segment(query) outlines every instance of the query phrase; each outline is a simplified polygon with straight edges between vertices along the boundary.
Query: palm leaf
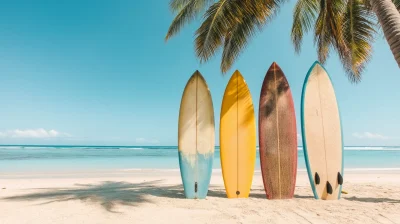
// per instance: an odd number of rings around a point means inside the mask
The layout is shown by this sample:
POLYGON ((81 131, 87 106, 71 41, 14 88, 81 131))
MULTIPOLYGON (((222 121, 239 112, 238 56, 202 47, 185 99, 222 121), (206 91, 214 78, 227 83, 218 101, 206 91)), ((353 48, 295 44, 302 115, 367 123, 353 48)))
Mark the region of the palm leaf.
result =
POLYGON ((321 0, 321 7, 320 12, 316 20, 315 26, 314 28, 315 32, 314 37, 314 41, 317 45, 318 56, 318 60, 323 64, 326 60, 328 58, 331 44, 331 38, 329 32, 329 25, 326 20, 327 15, 325 0, 321 0))
POLYGON ((276 16, 280 9, 280 8, 286 0, 253 0, 251 1, 255 3, 250 4, 254 7, 248 7, 249 9, 253 11, 254 15, 264 24, 269 21, 270 21, 276 16), (261 20, 266 20, 264 21, 261 20))
POLYGON ((328 13, 328 18, 330 26, 329 27, 332 40, 332 45, 342 60, 346 57, 348 50, 348 48, 344 40, 343 25, 344 15, 346 11, 346 1, 340 0, 329 0, 327 5, 328 13))
POLYGON ((321 0, 320 7, 320 12, 318 17, 316 21, 315 28, 314 41, 317 45, 318 51, 318 58, 321 63, 325 63, 325 62, 329 55, 330 49, 332 47, 336 50, 340 58, 344 58, 346 54, 347 50, 344 40, 342 31, 343 15, 345 11, 345 6, 342 0, 321 0))
POLYGON ((171 9, 174 11, 178 11, 178 13, 172 22, 168 30, 167 34, 165 38, 167 40, 169 39, 180 31, 183 27, 185 25, 195 19, 198 14, 209 5, 209 3, 213 1, 211 0, 172 0, 170 4, 171 9))
POLYGON ((237 24, 226 34, 224 42, 224 46, 222 56, 221 67, 221 71, 224 73, 228 71, 231 67, 234 62, 239 56, 241 51, 246 47, 250 37, 254 35, 257 27, 261 25, 255 15, 251 15, 253 16, 248 16, 241 22, 237 24))
POLYGON ((241 16, 240 14, 242 9, 240 7, 241 0, 220 0, 212 5, 205 13, 205 19, 201 25, 196 32, 196 40, 195 38, 197 56, 199 57, 201 62, 207 61, 211 56, 215 54, 216 50, 222 45, 224 37, 231 27, 233 27, 240 20, 241 16))
POLYGON ((193 0, 171 0, 169 4, 170 8, 171 11, 173 12, 177 12, 181 11, 184 7, 186 5, 191 1, 193 0))
POLYGON ((318 0, 298 0, 295 6, 294 11, 292 29, 291 34, 291 38, 297 53, 300 53, 301 49, 301 45, 304 34, 305 34, 311 29, 313 24, 314 24, 318 14, 320 5, 318 0))
POLYGON ((237 59, 242 51, 247 45, 250 39, 255 35, 257 31, 261 31, 262 27, 268 22, 272 20, 277 13, 283 0, 254 0, 252 1, 248 1, 248 5, 244 5, 241 7, 246 7, 246 11, 237 23, 233 26, 231 28, 225 37, 221 65, 221 71, 224 73, 230 69, 232 65, 237 59))
POLYGON ((261 29, 264 24, 271 20, 278 10, 280 5, 285 0, 221 0, 210 7, 210 8, 206 13, 206 18, 201 26, 196 33, 196 47, 197 55, 202 61, 206 61, 215 54, 217 49, 223 45, 224 48, 222 57, 221 68, 223 73, 227 71, 238 57, 240 53, 246 46, 249 38, 250 38, 255 34, 256 28, 261 29))
POLYGON ((347 9, 344 15, 343 23, 344 39, 346 45, 348 50, 345 57, 342 59, 342 63, 351 82, 359 82, 361 79, 361 75, 365 67, 366 63, 370 60, 372 51, 371 45, 374 39, 373 35, 375 34, 374 23, 372 20, 372 13, 366 7, 361 0, 348 0, 347 5, 347 9))

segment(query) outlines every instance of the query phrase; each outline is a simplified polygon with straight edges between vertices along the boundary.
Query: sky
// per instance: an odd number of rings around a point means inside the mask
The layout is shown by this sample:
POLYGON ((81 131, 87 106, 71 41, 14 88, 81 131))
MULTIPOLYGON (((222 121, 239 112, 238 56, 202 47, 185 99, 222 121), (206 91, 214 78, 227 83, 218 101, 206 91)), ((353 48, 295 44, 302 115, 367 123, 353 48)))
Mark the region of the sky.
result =
MULTIPOLYGON (((290 38, 294 0, 285 3, 279 14, 254 37, 231 70, 224 75, 219 70, 221 51, 206 63, 202 63, 194 56, 194 34, 201 21, 201 17, 186 27, 170 41, 165 42, 164 37, 174 16, 168 6, 168 1, 153 0, 139 1, 120 0, 110 1, 104 0, 36 1, 5 1, 0 8, 0 144, 52 144, 77 145, 177 145, 179 106, 184 87, 194 71, 199 70, 206 79, 212 96, 215 114, 216 144, 219 145, 219 118, 222 99, 226 85, 234 71, 238 69, 244 77, 252 95, 256 117, 258 114, 258 103, 262 82, 269 67, 274 61, 278 63, 288 78, 295 104, 298 134, 301 130, 300 114, 301 92, 306 73, 317 57, 312 35, 308 35, 304 40, 301 54, 295 54, 290 38)), ((361 83, 355 84, 350 83, 335 53, 331 55, 325 66, 332 79, 340 109, 345 146, 400 145, 400 89, 400 70, 381 32, 373 45, 373 56, 364 73, 361 83)))

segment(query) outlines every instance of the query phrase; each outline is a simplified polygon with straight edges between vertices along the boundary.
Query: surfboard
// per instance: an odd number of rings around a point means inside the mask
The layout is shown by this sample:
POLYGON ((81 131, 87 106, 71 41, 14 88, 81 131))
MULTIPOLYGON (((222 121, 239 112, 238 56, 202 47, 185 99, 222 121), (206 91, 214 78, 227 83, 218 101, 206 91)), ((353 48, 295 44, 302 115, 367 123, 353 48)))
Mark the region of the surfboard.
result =
POLYGON ((260 162, 264 187, 268 199, 288 199, 293 197, 295 188, 297 169, 297 136, 295 110, 292 95, 289 84, 281 68, 274 62, 270 67, 264 79, 261 89, 259 107, 259 144, 260 162))
POLYGON ((245 198, 249 196, 254 171, 256 154, 256 131, 254 111, 251 95, 248 87, 243 77, 239 71, 235 71, 228 83, 223 98, 220 117, 220 157, 225 189, 228 198, 245 198))
POLYGON ((214 110, 211 95, 206 82, 200 72, 196 71, 190 78, 187 83, 183 93, 180 106, 178 128, 178 148, 180 171, 186 198, 195 199, 202 199, 206 198, 208 191, 212 170, 215 142, 214 110))
POLYGON ((319 62, 315 62, 309 70, 304 82, 303 89, 301 106, 302 134, 304 155, 310 182, 315 198, 318 199, 329 200, 340 199, 343 180, 343 145, 340 115, 333 85, 327 72, 319 62))

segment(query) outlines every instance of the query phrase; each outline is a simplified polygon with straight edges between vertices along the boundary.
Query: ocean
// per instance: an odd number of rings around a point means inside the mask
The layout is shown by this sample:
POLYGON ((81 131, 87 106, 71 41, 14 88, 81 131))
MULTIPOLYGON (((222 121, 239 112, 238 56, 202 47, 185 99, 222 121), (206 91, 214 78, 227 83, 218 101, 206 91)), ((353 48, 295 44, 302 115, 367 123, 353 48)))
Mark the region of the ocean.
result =
MULTIPOLYGON (((14 145, 10 146, 0 146, 0 173, 6 172, 8 173, 19 172, 74 171, 85 170, 118 170, 141 169, 179 169, 178 152, 176 146, 31 146, 27 145, 21 146, 14 145)), ((389 147, 347 146, 344 152, 345 170, 400 170, 400 146, 389 147)), ((301 147, 298 148, 298 169, 306 169, 305 164, 303 151, 301 147)), ((220 169, 219 147, 216 146, 213 167, 213 169, 220 169)), ((259 157, 259 153, 257 148, 256 170, 260 168, 259 157)))

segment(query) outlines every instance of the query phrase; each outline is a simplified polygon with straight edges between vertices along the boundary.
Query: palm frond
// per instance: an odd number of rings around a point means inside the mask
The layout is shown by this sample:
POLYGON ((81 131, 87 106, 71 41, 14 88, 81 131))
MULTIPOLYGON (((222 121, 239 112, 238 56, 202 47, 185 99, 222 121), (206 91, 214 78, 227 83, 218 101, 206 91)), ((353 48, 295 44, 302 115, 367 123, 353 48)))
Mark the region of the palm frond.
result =
POLYGON ((184 7, 186 5, 191 1, 193 0, 170 0, 169 6, 171 11, 173 12, 177 12, 181 11, 184 7))
POLYGON ((279 10, 282 2, 282 0, 252 0, 248 1, 247 5, 243 5, 242 7, 246 7, 246 11, 241 14, 242 16, 238 22, 230 28, 225 37, 224 42, 221 65, 221 70, 223 74, 228 71, 239 56, 240 54, 247 45, 250 39, 255 35, 257 31, 261 31, 261 30, 266 23, 272 20, 279 10))
POLYGON ((277 15, 279 11, 281 6, 287 1, 285 0, 252 0, 253 3, 251 8, 249 7, 254 13, 259 20, 266 20, 263 22, 264 24, 270 21, 277 15))
POLYGON ((167 40, 169 39, 180 31, 183 27, 185 25, 195 19, 197 15, 209 5, 212 0, 172 0, 170 4, 171 9, 178 12, 178 13, 172 22, 168 30, 167 34, 165 38, 167 40))
POLYGON ((238 22, 240 22, 242 9, 240 8, 241 4, 241 0, 220 0, 212 5, 205 13, 205 19, 201 25, 196 32, 196 36, 195 40, 197 57, 203 62, 207 61, 211 56, 215 54, 216 50, 222 45, 224 37, 231 27, 238 22))
POLYGON ((343 16, 346 8, 342 0, 321 0, 320 5, 320 12, 318 17, 316 21, 315 27, 314 42, 317 44, 319 61, 324 64, 329 55, 330 49, 332 47, 336 50, 340 58, 344 58, 347 51, 344 41, 342 28, 343 20, 343 16))
POLYGON ((374 39, 375 30, 374 27, 373 16, 371 12, 366 7, 361 0, 348 0, 347 5, 347 9, 344 15, 343 24, 344 40, 348 50, 346 53, 344 58, 342 58, 342 63, 351 82, 359 82, 361 79, 361 75, 365 67, 366 63, 370 60, 372 52, 372 43, 374 39))
POLYGON ((248 39, 254 35, 257 28, 261 29, 263 25, 272 19, 278 10, 280 5, 284 0, 220 0, 220 1, 211 6, 210 8, 206 13, 206 18, 201 26, 197 31, 196 44, 196 49, 197 55, 201 60, 201 62, 207 61, 210 57, 214 55, 218 49, 222 46, 224 47, 222 58, 221 67, 223 73, 228 70, 244 48, 247 45, 248 39))
POLYGON ((309 32, 315 22, 318 13, 320 8, 319 1, 317 0, 298 0, 295 6, 294 11, 292 28, 291 33, 291 39, 294 45, 296 53, 300 53, 301 49, 301 45, 303 37, 307 32, 309 32))
POLYGON ((228 71, 231 67, 234 62, 238 57, 243 49, 247 46, 249 39, 255 34, 256 28, 260 26, 259 20, 253 15, 251 16, 247 16, 243 21, 239 23, 235 26, 226 34, 224 42, 221 65, 221 71, 224 73, 228 71))
POLYGON ((343 24, 344 19, 344 15, 346 11, 346 1, 340 0, 329 0, 327 5, 328 13, 328 20, 330 25, 329 27, 330 33, 332 40, 332 45, 338 54, 341 59, 345 58, 348 51, 347 45, 344 41, 343 24))
POLYGON ((330 36, 328 28, 329 24, 327 24, 326 17, 327 12, 325 0, 321 0, 321 7, 320 12, 316 20, 314 30, 315 31, 314 38, 314 42, 317 45, 318 59, 321 63, 325 63, 325 62, 329 55, 330 47, 332 45, 330 36))

